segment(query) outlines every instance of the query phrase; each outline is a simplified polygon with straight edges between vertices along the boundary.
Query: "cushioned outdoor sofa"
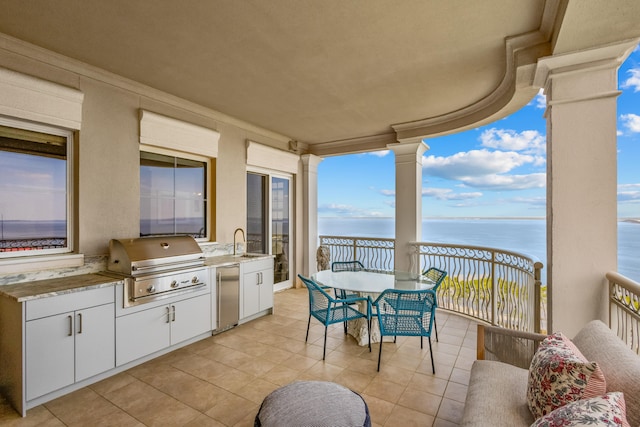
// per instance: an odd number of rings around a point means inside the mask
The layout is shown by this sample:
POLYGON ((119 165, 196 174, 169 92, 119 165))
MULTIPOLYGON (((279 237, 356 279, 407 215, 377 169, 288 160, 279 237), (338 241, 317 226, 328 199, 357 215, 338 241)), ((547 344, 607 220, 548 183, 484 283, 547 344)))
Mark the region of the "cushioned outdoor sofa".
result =
POLYGON ((571 340, 556 334, 552 337, 539 334, 525 333, 480 325, 478 329, 478 358, 472 366, 464 413, 461 425, 466 427, 479 426, 504 426, 557 425, 560 419, 563 425, 584 425, 594 420, 592 425, 621 425, 640 426, 640 357, 632 351, 604 323, 596 320, 589 323, 571 340), (583 355, 586 362, 577 368, 563 359, 563 351, 576 353, 575 348, 583 355), (561 378, 567 373, 572 376, 571 381, 563 383, 561 378), (627 425, 621 417, 621 411, 626 411, 627 425), (600 410, 610 411, 603 415, 600 410))

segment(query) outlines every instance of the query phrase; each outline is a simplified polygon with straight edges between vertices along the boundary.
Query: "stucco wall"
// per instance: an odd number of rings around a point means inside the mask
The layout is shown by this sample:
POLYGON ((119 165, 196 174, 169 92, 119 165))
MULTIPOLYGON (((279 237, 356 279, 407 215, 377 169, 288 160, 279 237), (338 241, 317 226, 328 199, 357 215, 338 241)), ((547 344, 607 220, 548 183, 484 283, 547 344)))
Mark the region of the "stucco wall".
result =
POLYGON ((83 92, 82 127, 78 134, 74 161, 76 165, 75 200, 75 239, 77 251, 87 256, 107 255, 109 239, 139 236, 139 110, 144 109, 190 123, 216 130, 220 133, 215 179, 212 240, 224 243, 233 241, 233 231, 238 227, 246 228, 246 139, 286 150, 289 138, 260 128, 136 83, 44 50, 31 47, 0 45, 0 66, 15 71, 74 88, 83 92))

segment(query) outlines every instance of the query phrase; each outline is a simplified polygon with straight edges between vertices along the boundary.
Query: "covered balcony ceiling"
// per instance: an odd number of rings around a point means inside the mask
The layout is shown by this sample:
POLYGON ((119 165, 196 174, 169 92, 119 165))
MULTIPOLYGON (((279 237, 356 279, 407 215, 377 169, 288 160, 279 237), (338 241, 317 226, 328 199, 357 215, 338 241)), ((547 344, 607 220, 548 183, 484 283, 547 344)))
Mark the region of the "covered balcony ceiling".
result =
POLYGON ((640 2, 636 0, 498 0, 469 1, 413 0, 400 1, 378 0, 188 0, 82 0, 3 0, 0 15, 0 32, 13 37, 144 84, 298 141, 303 150, 321 155, 385 148, 387 143, 473 127, 501 117, 524 106, 538 91, 532 84, 538 58, 590 48, 640 36, 640 2))

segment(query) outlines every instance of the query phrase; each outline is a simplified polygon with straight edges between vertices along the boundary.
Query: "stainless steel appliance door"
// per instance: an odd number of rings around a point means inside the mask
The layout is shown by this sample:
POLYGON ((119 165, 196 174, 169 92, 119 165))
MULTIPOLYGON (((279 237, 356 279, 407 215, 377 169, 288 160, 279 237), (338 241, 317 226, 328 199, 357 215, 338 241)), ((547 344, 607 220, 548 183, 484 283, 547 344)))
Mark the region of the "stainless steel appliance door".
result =
POLYGON ((221 266, 217 267, 217 284, 218 306, 218 332, 223 331, 237 325, 239 318, 240 272, 239 263, 226 266, 221 266))

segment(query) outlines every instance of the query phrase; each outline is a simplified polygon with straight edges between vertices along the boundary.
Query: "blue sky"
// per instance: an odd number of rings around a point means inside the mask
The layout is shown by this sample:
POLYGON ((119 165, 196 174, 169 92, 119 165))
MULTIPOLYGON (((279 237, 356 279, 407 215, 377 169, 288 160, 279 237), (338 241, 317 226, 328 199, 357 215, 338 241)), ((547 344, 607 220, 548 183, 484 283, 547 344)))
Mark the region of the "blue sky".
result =
MULTIPOLYGON (((430 149, 423 155, 423 217, 546 217, 546 122, 543 116, 545 104, 544 94, 539 93, 525 108, 497 122, 457 134, 425 140, 430 149)), ((392 152, 382 152, 331 157, 326 158, 320 163, 318 171, 318 216, 323 217, 395 217, 395 160, 392 152)), ((636 48, 619 70, 619 86, 622 93, 618 99, 618 217, 640 217, 640 48, 636 48)))

